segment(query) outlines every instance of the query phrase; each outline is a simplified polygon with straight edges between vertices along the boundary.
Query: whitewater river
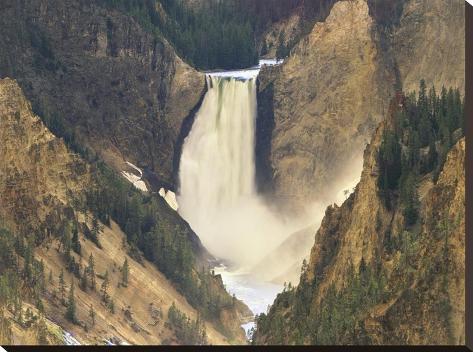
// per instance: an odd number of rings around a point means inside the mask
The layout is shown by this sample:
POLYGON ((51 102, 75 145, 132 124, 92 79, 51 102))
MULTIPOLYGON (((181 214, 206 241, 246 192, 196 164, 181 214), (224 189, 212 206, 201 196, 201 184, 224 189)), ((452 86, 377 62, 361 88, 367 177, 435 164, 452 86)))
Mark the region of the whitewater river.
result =
MULTIPOLYGON (((238 299, 243 301, 251 310, 256 315, 267 312, 268 306, 272 304, 277 294, 283 290, 283 286, 267 282, 262 282, 256 279, 252 278, 251 273, 240 271, 230 271, 223 265, 218 267, 214 268, 215 274, 220 274, 228 292, 235 295, 238 299)), ((242 325, 248 335, 251 329, 255 326, 255 322, 251 322, 242 325)))

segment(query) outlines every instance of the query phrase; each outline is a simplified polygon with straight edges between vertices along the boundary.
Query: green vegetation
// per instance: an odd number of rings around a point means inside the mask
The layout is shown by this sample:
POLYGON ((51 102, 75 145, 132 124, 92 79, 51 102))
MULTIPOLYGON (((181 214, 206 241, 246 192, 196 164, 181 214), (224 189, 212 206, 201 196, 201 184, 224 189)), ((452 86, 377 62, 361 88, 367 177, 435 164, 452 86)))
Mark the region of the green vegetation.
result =
POLYGON ((42 296, 46 292, 44 266, 43 262, 39 261, 34 258, 34 249, 37 238, 35 235, 22 233, 20 234, 15 234, 5 228, 0 226, 0 344, 12 343, 11 321, 6 315, 7 312, 11 313, 14 322, 25 328, 33 327, 39 344, 46 344, 48 334, 44 318, 44 307, 42 301, 42 296), (30 308, 23 310, 23 302, 29 302, 34 304, 38 310, 38 314, 33 314, 30 308))
POLYGON ((359 270, 355 271, 353 266, 351 266, 346 277, 350 279, 343 289, 338 291, 332 284, 328 289, 324 297, 315 309, 311 309, 312 294, 317 286, 316 281, 310 283, 306 281, 304 268, 301 276, 302 280, 298 288, 289 287, 279 294, 268 315, 262 314, 257 317, 257 329, 253 337, 253 341, 259 333, 270 331, 273 338, 272 343, 282 344, 288 341, 297 344, 329 345, 334 344, 370 344, 369 338, 363 333, 364 329, 362 318, 367 309, 381 302, 387 297, 386 278, 383 272, 371 269, 362 259, 359 270), (291 319, 291 325, 288 329, 286 318, 288 312, 297 319, 291 319))
POLYGON ((143 27, 157 36, 163 36, 171 42, 180 56, 192 65, 200 69, 212 69, 219 68, 224 69, 249 67, 257 63, 258 57, 256 50, 254 31, 250 18, 238 10, 237 3, 233 1, 208 2, 205 6, 193 9, 187 7, 181 0, 101 0, 105 6, 116 8, 134 17, 141 23, 143 27), (164 9, 165 15, 160 9, 164 9))
POLYGON ((168 321, 170 326, 175 332, 177 338, 182 344, 187 345, 203 345, 207 344, 207 336, 206 331, 205 324, 198 315, 196 320, 192 320, 184 313, 179 310, 173 303, 169 309, 168 314, 168 321))
POLYGON ((128 262, 126 257, 123 265, 120 270, 122 274, 122 279, 121 284, 125 287, 129 286, 128 285, 129 267, 128 262))
POLYGON ((91 326, 95 326, 96 319, 96 315, 95 308, 94 310, 92 303, 90 306, 89 313, 89 317, 91 321, 91 326))
POLYGON ((110 297, 108 293, 108 289, 109 285, 110 284, 108 271, 105 271, 105 273, 103 276, 103 281, 101 286, 100 291, 102 298, 103 302, 106 304, 110 303, 109 302, 110 297))
POLYGON ((96 283, 95 264, 94 259, 92 254, 91 253, 88 260, 88 264, 86 269, 86 273, 85 273, 88 277, 88 281, 90 285, 90 289, 94 291, 96 290, 96 283))
POLYGON ((201 311, 206 318, 213 319, 219 319, 221 309, 232 305, 232 300, 230 296, 211 289, 216 279, 213 275, 205 270, 199 271, 195 269, 196 263, 195 259, 196 255, 191 244, 193 234, 189 228, 182 225, 176 215, 170 212, 167 205, 160 197, 146 195, 136 189, 128 182, 101 163, 96 163, 96 179, 97 187, 88 191, 85 208, 92 210, 94 216, 109 227, 111 219, 117 222, 126 234, 131 248, 130 253, 138 259, 142 252, 145 258, 155 264, 169 279, 175 283, 179 291, 188 299, 189 303, 201 311))
POLYGON ((419 177, 432 172, 432 177, 435 181, 444 164, 447 152, 456 141, 464 135, 463 126, 463 102, 458 90, 443 88, 439 97, 433 87, 427 92, 425 81, 421 80, 417 98, 413 92, 407 97, 399 93, 391 105, 393 128, 385 130, 379 154, 379 171, 378 186, 388 208, 391 208, 398 194, 404 209, 404 217, 408 226, 416 223, 418 215, 418 198, 416 186, 419 177))
POLYGON ((64 306, 65 304, 65 289, 64 272, 62 268, 59 277, 59 288, 61 301, 64 306))
POLYGON ((76 308, 74 293, 74 282, 72 278, 67 305, 66 317, 69 321, 73 323, 77 323, 76 308))
MULTIPOLYGON (((300 33, 285 44, 281 39, 277 44, 278 57, 286 57, 292 48, 304 34, 311 30, 315 20, 331 7, 333 0, 314 1, 308 2, 301 0, 269 0, 265 1, 243 0, 205 1, 195 7, 181 0, 101 0, 101 4, 110 8, 115 8, 134 17, 144 28, 158 37, 164 36, 173 45, 180 57, 190 64, 199 69, 230 69, 250 67, 258 63, 258 39, 271 24, 285 18, 294 11, 298 11, 302 19, 302 27, 300 33)), ((261 55, 266 55, 268 48, 264 42, 261 49, 261 55)), ((113 24, 109 23, 111 29, 113 24)))

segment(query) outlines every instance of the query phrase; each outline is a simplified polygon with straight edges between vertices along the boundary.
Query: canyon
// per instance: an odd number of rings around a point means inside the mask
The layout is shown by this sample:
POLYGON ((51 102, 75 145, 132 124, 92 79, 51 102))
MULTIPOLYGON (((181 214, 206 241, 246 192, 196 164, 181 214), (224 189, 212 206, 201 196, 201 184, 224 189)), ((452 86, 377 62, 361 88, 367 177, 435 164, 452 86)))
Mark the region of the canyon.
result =
MULTIPOLYGON (((24 303, 37 319, 30 328, 19 322, 17 304, 10 300, 0 318, 12 333, 0 335, 1 343, 78 343, 185 344, 189 343, 230 344, 327 344, 321 309, 331 310, 338 297, 351 290, 363 273, 383 273, 375 285, 390 293, 347 320, 354 332, 331 336, 332 343, 413 344, 435 343, 464 344, 464 166, 465 142, 461 127, 448 134, 449 142, 435 140, 418 151, 422 162, 432 154, 445 155, 437 170, 422 173, 413 183, 418 195, 419 221, 407 226, 401 186, 390 190, 390 205, 379 182, 382 166, 380 159, 389 132, 398 131, 396 115, 422 83, 456 104, 455 88, 462 97, 465 91, 464 2, 459 0, 401 0, 388 3, 376 0, 333 0, 276 4, 273 12, 264 11, 252 2, 234 0, 235 11, 263 14, 254 25, 255 45, 260 54, 260 66, 223 71, 217 67, 205 73, 183 60, 181 48, 155 23, 168 23, 180 17, 166 12, 162 2, 146 2, 134 12, 110 4, 128 1, 85 2, 48 0, 25 2, 6 0, 0 22, 0 108, 0 221, 12 236, 1 244, 16 250, 17 266, 27 268, 28 257, 9 241, 34 242, 33 261, 54 278, 40 294, 28 291, 24 303), (105 272, 111 275, 109 294, 115 307, 114 313, 98 292, 69 288, 76 300, 78 323, 64 317, 66 306, 56 295, 61 285, 54 283, 64 270, 65 283, 80 282, 90 254, 96 259, 97 279, 103 285, 105 272), (171 312, 175 308, 199 331, 192 339, 172 323, 171 312), (75 226, 81 251, 66 255, 68 224, 75 226), (410 257, 410 248, 386 249, 386 241, 405 242, 413 236, 417 259, 410 257), (126 288, 119 279, 126 257, 131 278, 126 288), (92 305, 97 311, 93 329, 87 321, 92 305), (36 336, 46 322, 46 342, 36 336), (318 323, 313 335, 307 334, 306 327, 318 323), (71 256, 80 269, 70 271, 71 256), (143 21, 143 12, 149 11, 151 22, 143 21), (100 229, 96 240, 89 229, 100 229), (301 301, 306 310, 301 316, 301 301)), ((181 5, 190 13, 219 2, 185 1, 181 5)), ((404 130, 396 136, 404 154, 413 134, 404 130)), ((9 257, 1 258, 0 269, 8 268, 9 257)))

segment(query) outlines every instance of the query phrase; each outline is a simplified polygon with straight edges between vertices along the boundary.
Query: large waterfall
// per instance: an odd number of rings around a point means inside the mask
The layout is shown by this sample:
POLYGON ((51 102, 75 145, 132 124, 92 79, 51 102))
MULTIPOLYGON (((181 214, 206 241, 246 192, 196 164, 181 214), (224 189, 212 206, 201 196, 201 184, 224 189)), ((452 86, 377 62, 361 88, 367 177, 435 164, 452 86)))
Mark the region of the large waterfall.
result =
POLYGON ((249 76, 240 78, 217 75, 207 76, 208 91, 198 112, 191 131, 184 143, 179 172, 180 188, 178 196, 179 212, 190 224, 202 240, 205 246, 215 255, 232 261, 240 266, 252 264, 280 242, 288 232, 279 220, 267 207, 257 194, 255 184, 254 148, 256 109, 256 74, 250 72, 249 76))

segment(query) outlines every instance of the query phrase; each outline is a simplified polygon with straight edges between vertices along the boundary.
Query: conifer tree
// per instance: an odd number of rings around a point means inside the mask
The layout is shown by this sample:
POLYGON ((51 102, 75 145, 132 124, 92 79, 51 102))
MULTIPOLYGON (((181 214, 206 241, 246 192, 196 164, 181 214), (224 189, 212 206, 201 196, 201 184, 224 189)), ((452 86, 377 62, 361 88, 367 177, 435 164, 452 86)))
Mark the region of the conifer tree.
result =
POLYGON ((47 326, 44 319, 44 315, 43 317, 42 313, 36 327, 36 332, 37 340, 39 345, 44 345, 48 344, 48 338, 47 340, 48 332, 47 326))
POLYGON ((59 291, 62 305, 63 304, 65 304, 65 289, 64 272, 62 268, 59 277, 59 291))
POLYGON ((88 262, 87 273, 89 276, 90 287, 94 292, 96 289, 96 279, 95 268, 94 259, 92 254, 90 254, 88 262))
POLYGON ((121 269, 122 275, 122 285, 126 287, 128 286, 129 264, 128 266, 128 263, 127 258, 125 258, 125 260, 121 269))
POLYGON ((109 275, 107 270, 104 275, 104 279, 101 286, 101 290, 102 298, 105 303, 107 303, 109 299, 108 293, 109 281, 109 275))
POLYGON ((70 262, 71 254, 70 252, 72 247, 72 242, 70 232, 69 224, 68 223, 65 227, 64 235, 62 241, 63 248, 66 261, 68 263, 70 262))
POLYGON ((91 320, 91 325, 94 326, 95 326, 95 320, 96 314, 92 304, 91 303, 89 310, 89 316, 91 320))
POLYGON ((70 322, 75 323, 77 322, 76 311, 76 307, 74 293, 74 282, 72 278, 69 294, 67 306, 66 317, 70 322))
POLYGON ((74 226, 72 231, 72 235, 71 244, 72 248, 77 254, 81 255, 81 245, 79 240, 79 236, 77 226, 74 226))
POLYGON ((111 299, 109 305, 110 312, 113 314, 115 314, 115 306, 114 301, 115 300, 111 299))
POLYGON ((84 267, 82 274, 80 278, 80 283, 79 283, 81 290, 83 290, 85 292, 87 291, 89 287, 88 276, 89 276, 88 274, 87 267, 84 267))

